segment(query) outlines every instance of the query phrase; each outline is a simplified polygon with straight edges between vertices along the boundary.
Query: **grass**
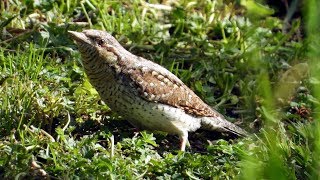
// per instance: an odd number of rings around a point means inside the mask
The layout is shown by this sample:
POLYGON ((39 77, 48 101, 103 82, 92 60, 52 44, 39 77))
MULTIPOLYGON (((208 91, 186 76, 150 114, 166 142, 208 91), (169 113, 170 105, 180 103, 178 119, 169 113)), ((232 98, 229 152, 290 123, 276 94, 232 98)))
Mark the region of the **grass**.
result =
POLYGON ((4 179, 23 179, 48 177, 62 179, 196 179, 319 179, 319 91, 319 23, 317 19, 319 13, 315 8, 320 4, 314 0, 307 1, 301 5, 303 18, 298 17, 291 20, 289 27, 280 17, 272 16, 273 9, 253 1, 244 3, 216 1, 179 1, 161 6, 154 0, 151 5, 143 1, 96 1, 92 0, 78 1, 68 0, 64 1, 5 1, 0 3, 0 141, 0 177, 4 179), (224 140, 217 138, 216 134, 209 134, 202 131, 190 134, 192 149, 185 153, 178 152, 178 139, 174 136, 148 132, 141 132, 135 136, 134 130, 126 121, 113 112, 100 99, 94 88, 90 85, 81 65, 81 56, 65 31, 70 30, 80 31, 88 28, 102 29, 112 33, 128 49, 132 52, 161 64, 178 76, 202 98, 233 122, 238 123, 252 134, 249 138, 234 140, 224 140))

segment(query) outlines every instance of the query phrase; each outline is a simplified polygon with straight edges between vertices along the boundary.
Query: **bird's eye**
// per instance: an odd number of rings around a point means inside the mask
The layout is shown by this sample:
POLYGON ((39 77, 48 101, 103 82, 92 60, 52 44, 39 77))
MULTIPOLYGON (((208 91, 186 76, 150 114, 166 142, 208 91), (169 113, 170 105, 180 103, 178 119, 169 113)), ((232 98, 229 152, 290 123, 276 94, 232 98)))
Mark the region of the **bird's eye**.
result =
POLYGON ((100 46, 104 46, 105 42, 105 40, 103 39, 97 39, 97 44, 100 46))

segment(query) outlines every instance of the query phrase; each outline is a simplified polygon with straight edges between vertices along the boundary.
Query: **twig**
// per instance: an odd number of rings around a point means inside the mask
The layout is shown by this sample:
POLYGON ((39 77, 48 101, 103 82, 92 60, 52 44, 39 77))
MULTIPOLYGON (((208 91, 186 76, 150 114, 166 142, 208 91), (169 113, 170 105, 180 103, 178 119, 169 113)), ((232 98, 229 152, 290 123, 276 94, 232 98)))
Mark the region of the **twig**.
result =
POLYGON ((113 134, 110 138, 111 146, 111 158, 115 157, 114 156, 114 148, 115 150, 114 141, 114 136, 113 134))
POLYGON ((142 2, 142 5, 146 6, 150 8, 158 9, 159 10, 163 10, 172 11, 173 8, 171 6, 160 4, 152 4, 144 2, 142 2))

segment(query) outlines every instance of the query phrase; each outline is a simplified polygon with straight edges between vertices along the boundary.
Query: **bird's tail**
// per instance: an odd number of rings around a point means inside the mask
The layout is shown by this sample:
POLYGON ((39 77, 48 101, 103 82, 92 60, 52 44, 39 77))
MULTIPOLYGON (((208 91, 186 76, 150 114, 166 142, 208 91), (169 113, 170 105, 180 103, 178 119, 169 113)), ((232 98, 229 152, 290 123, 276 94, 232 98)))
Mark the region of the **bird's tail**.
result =
POLYGON ((238 136, 247 136, 248 134, 246 131, 234 124, 228 121, 223 117, 221 116, 217 116, 219 117, 205 117, 201 118, 201 128, 208 130, 220 131, 221 132, 226 132, 234 134, 238 136))

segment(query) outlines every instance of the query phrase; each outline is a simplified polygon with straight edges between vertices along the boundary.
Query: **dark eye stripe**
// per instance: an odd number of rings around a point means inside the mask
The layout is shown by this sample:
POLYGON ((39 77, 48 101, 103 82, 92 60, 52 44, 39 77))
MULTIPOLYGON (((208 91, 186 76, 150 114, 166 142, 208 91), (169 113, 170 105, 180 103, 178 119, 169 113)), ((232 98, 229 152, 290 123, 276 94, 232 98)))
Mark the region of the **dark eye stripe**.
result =
POLYGON ((104 39, 98 39, 97 42, 99 46, 104 46, 105 42, 104 39))

